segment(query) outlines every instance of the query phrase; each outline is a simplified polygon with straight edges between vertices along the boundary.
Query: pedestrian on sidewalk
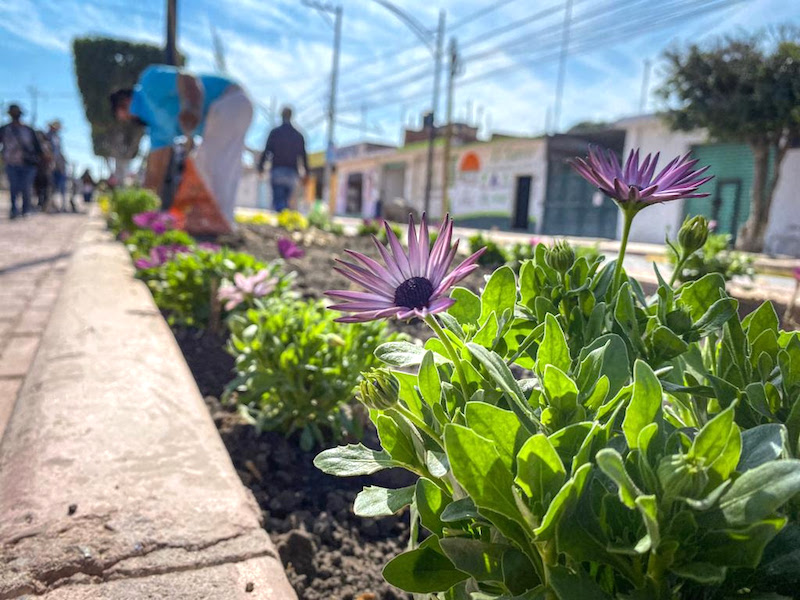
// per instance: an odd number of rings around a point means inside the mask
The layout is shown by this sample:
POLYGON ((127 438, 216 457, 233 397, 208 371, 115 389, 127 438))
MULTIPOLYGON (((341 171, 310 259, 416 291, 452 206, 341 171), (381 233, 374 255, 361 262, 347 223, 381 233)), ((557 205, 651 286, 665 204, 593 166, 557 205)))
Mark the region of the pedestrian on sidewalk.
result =
POLYGON ((84 201, 84 203, 90 203, 95 190, 95 183, 88 169, 86 169, 82 175, 80 179, 81 183, 81 189, 84 201))
POLYGON ((233 227, 237 188, 241 175, 245 136, 251 122, 253 113, 252 103, 241 85, 222 75, 192 75, 175 67, 163 65, 151 65, 145 69, 135 88, 118 90, 111 95, 112 113, 120 120, 135 120, 147 126, 151 149, 147 162, 144 186, 160 193, 169 166, 174 139, 183 135, 192 140, 195 135, 202 135, 202 142, 197 150, 194 162, 229 225, 233 227))
POLYGON ((8 111, 11 121, 0 128, 0 144, 9 182, 11 206, 10 211, 10 218, 14 220, 19 214, 26 215, 32 211, 31 198, 32 186, 42 152, 41 146, 33 129, 22 123, 21 119, 23 112, 18 104, 10 104, 8 111), (17 196, 21 196, 22 200, 21 213, 17 206, 17 196))
POLYGON ((48 125, 48 129, 46 136, 50 149, 53 163, 52 180, 52 192, 51 199, 54 203, 54 197, 57 193, 60 197, 59 207, 61 212, 66 212, 67 208, 67 202, 69 202, 73 213, 78 211, 73 197, 68 197, 67 190, 67 161, 63 151, 62 139, 60 135, 61 127, 61 121, 57 119, 52 121, 48 125))
POLYGON ((269 158, 271 163, 270 178, 273 197, 273 208, 277 213, 288 208, 291 197, 299 178, 299 165, 301 161, 304 171, 303 182, 307 181, 309 170, 304 137, 291 123, 292 111, 291 107, 284 107, 281 114, 282 118, 282 124, 271 131, 268 137, 266 145, 258 164, 258 172, 263 174, 265 161, 269 158))
POLYGON ((36 199, 36 209, 42 212, 51 211, 51 203, 53 160, 52 150, 44 131, 35 131, 36 137, 42 150, 36 170, 33 187, 36 199))

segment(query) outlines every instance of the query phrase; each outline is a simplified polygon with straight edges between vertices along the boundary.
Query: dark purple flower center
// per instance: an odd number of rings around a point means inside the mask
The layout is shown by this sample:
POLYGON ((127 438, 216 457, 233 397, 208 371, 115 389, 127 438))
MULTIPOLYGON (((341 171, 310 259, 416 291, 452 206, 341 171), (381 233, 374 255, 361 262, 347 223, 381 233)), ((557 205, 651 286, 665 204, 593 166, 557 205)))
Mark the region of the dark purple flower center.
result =
POLYGON ((428 306, 431 297, 434 291, 432 283, 427 278, 421 277, 413 277, 405 281, 396 288, 394 299, 395 305, 411 309, 420 309, 428 306))

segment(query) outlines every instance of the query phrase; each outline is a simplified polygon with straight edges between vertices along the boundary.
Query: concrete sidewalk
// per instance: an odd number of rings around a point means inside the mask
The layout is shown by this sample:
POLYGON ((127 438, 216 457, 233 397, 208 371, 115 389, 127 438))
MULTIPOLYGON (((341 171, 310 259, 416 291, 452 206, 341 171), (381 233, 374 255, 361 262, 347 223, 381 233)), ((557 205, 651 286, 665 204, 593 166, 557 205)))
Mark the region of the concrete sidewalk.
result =
POLYGON ((29 217, 8 221, 8 195, 0 192, 0 439, 12 410, 20 388, 36 353, 41 336, 53 310, 67 264, 86 219, 85 215, 65 214, 35 214, 29 217))
POLYGON ((64 283, 0 445, 0 600, 38 596, 50 600, 137 600, 145 598, 179 600, 296 600, 271 541, 261 526, 259 508, 238 477, 173 336, 145 285, 134 279, 130 258, 120 243, 114 242, 99 218, 88 222, 69 263, 64 283))

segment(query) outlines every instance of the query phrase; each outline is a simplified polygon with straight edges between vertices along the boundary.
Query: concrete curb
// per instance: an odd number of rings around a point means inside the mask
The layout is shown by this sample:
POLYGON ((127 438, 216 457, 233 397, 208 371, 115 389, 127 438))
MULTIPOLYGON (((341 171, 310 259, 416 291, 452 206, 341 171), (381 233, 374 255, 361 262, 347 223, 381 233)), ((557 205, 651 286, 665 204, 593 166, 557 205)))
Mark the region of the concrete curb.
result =
POLYGON ((127 252, 110 238, 98 218, 89 222, 70 264, 60 295, 0 446, 0 600, 35 595, 54 600, 101 598, 111 600, 140 598, 293 600, 297 598, 286 578, 274 547, 261 526, 259 509, 238 478, 172 334, 154 304, 148 289, 135 279, 127 252))

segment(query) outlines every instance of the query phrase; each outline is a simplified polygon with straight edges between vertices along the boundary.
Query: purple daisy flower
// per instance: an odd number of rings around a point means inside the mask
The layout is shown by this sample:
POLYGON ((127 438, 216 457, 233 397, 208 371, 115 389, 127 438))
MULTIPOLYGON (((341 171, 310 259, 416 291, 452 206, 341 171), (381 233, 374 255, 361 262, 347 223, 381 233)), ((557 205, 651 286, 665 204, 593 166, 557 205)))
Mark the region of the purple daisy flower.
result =
POLYGON ((135 225, 142 229, 148 229, 159 235, 163 234, 168 230, 175 229, 175 218, 170 214, 158 211, 146 211, 133 216, 132 220, 135 225))
POLYGON ((220 287, 218 291, 218 299, 225 302, 224 308, 229 311, 232 310, 241 303, 249 299, 264 297, 272 292, 275 288, 278 280, 270 277, 270 273, 268 269, 263 269, 253 275, 246 276, 241 273, 235 273, 233 284, 220 287))
POLYGON ((176 244, 162 245, 152 248, 149 254, 149 258, 140 258, 136 260, 134 264, 137 269, 148 269, 158 267, 170 260, 176 254, 189 251, 188 247, 176 244))
POLYGON ((660 152, 653 156, 648 154, 640 164, 639 157, 639 149, 631 151, 623 169, 616 156, 612 151, 590 146, 588 158, 577 158, 567 161, 580 175, 622 206, 637 206, 641 208, 653 204, 685 198, 694 198, 705 197, 710 194, 696 192, 699 187, 714 177, 700 177, 709 167, 694 170, 697 160, 689 160, 689 153, 671 160, 658 174, 654 176, 660 152))
POLYGON ((296 258, 302 258, 305 254, 304 250, 303 250, 289 238, 282 237, 277 242, 278 250, 282 258, 286 260, 296 258))
POLYGON ((478 267, 476 261, 485 249, 481 249, 473 254, 451 272, 447 272, 457 252, 458 241, 451 246, 453 222, 448 216, 441 225, 435 242, 431 248, 426 218, 424 213, 418 235, 412 216, 409 220, 407 254, 389 225, 384 222, 389 248, 383 246, 374 235, 373 240, 386 266, 358 252, 345 250, 361 264, 352 263, 337 259, 341 266, 333 269, 364 288, 366 292, 342 290, 327 291, 326 295, 344 302, 329 307, 334 310, 351 314, 338 318, 339 322, 363 322, 393 316, 402 320, 414 317, 422 318, 448 309, 456 302, 446 295, 449 289, 478 267))

